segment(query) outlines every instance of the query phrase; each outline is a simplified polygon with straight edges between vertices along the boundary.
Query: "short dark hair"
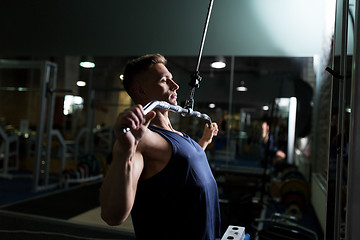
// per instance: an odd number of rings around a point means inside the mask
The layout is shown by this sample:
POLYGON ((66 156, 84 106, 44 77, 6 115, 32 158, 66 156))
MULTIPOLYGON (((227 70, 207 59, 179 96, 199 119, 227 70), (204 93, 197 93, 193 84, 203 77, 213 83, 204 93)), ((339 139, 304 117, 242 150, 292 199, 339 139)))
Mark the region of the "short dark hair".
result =
POLYGON ((138 74, 143 72, 148 69, 149 66, 153 64, 161 63, 165 65, 166 65, 167 61, 163 55, 159 54, 148 54, 131 60, 126 63, 123 73, 124 76, 123 81, 123 85, 128 94, 133 98, 131 88, 134 82, 134 77, 138 74))

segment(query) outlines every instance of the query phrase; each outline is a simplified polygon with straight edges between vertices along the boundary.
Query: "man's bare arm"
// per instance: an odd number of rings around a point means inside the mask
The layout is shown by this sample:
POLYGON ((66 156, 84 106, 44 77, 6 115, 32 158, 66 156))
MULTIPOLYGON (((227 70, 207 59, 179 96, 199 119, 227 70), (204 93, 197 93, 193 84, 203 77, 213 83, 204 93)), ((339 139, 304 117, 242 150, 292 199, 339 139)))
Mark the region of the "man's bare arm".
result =
POLYGON ((112 162, 107 172, 100 190, 100 195, 99 197, 101 209, 101 218, 110 225, 118 225, 126 220, 131 210, 134 203, 137 184, 144 167, 143 158, 142 154, 139 150, 139 144, 147 129, 148 124, 155 115, 155 113, 151 112, 144 116, 142 106, 138 105, 126 111, 119 116, 115 124, 116 141, 113 148, 113 157, 112 162), (123 135, 120 130, 125 126, 130 127, 131 130, 123 135))
POLYGON ((217 136, 218 132, 218 127, 216 123, 212 123, 210 127, 209 126, 208 124, 205 125, 203 134, 202 138, 198 142, 201 147, 205 150, 207 146, 211 143, 214 136, 217 136))

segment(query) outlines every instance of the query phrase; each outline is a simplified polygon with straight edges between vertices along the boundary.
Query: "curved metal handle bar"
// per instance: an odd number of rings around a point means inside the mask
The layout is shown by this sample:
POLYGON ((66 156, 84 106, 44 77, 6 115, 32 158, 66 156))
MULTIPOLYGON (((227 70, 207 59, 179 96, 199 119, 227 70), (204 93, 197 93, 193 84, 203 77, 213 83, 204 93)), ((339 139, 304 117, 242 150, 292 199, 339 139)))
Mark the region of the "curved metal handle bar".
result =
MULTIPOLYGON (((144 106, 143 110, 145 115, 151 111, 156 108, 167 110, 174 112, 180 113, 183 117, 193 116, 207 120, 209 123, 209 127, 212 123, 211 119, 207 114, 203 114, 197 111, 193 111, 192 109, 186 109, 177 105, 173 105, 163 101, 152 101, 150 102, 144 106)), ((124 134, 132 129, 128 128, 130 127, 126 127, 121 129, 120 128, 120 132, 124 134)))

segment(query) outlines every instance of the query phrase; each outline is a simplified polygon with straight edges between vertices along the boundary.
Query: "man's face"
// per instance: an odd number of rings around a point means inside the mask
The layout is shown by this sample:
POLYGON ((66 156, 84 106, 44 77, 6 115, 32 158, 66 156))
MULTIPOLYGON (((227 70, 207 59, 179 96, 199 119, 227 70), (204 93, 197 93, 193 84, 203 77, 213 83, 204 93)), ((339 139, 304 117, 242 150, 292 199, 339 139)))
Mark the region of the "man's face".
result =
POLYGON ((177 95, 176 91, 180 88, 173 80, 172 75, 164 65, 160 63, 156 64, 152 64, 148 69, 148 70, 143 73, 139 74, 142 94, 141 95, 142 100, 141 103, 146 104, 151 101, 156 100, 161 101, 165 101, 173 105, 177 105, 177 95))

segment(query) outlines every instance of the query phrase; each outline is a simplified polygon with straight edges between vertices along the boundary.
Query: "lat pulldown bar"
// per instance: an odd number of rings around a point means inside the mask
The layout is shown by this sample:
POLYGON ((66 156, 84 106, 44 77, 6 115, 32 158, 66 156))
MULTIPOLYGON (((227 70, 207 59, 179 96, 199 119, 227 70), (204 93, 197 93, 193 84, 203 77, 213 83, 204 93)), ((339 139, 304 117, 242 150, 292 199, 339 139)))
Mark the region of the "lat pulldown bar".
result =
MULTIPOLYGON (((189 116, 193 116, 207 120, 209 123, 209 127, 212 123, 211 119, 207 114, 203 114, 197 111, 195 111, 190 108, 184 108, 177 105, 173 105, 163 101, 152 101, 150 102, 144 106, 144 113, 145 115, 151 111, 156 108, 167 110, 174 112, 180 113, 183 117, 189 116)), ((125 134, 131 130, 128 126, 124 128, 120 129, 120 132, 125 134)))

